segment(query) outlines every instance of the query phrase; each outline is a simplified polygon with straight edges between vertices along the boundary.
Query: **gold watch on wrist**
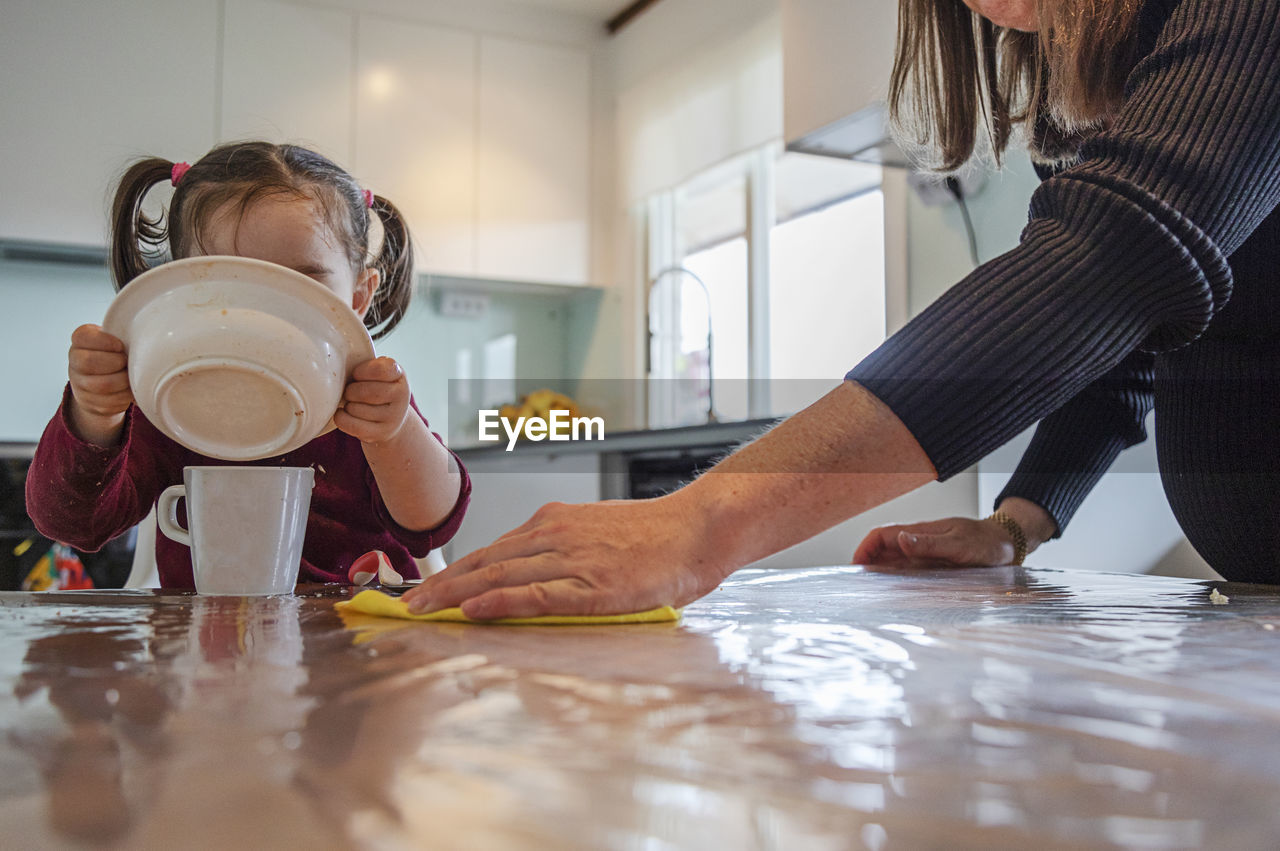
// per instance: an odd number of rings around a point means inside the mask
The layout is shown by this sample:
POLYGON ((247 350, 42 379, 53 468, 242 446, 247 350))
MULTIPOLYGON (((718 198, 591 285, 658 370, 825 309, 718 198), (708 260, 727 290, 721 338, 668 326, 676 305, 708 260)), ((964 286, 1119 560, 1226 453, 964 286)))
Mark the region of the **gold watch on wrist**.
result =
POLYGON ((1020 525, 1012 517, 1005 513, 998 510, 985 519, 995 522, 1008 532, 1013 541, 1015 549, 1014 558, 1012 562, 1013 566, 1021 566, 1027 554, 1027 539, 1020 525))

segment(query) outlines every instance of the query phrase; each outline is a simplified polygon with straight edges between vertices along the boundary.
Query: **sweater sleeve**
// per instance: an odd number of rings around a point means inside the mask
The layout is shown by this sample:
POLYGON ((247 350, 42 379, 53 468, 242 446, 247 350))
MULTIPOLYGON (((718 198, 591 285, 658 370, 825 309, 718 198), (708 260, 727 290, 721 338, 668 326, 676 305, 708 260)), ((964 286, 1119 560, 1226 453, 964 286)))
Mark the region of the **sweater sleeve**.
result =
POLYGON ((1124 102, 1112 124, 1085 143, 1079 164, 1044 182, 1033 196, 1029 223, 1017 248, 979 267, 848 373, 895 411, 931 459, 941 479, 955 474, 1076 396, 1138 348, 1158 353, 1196 340, 1230 296, 1232 281, 1226 259, 1280 202, 1280 92, 1272 71, 1280 60, 1280 7, 1246 0, 1182 0, 1159 22, 1150 51, 1136 64, 1126 83, 1124 102))
POLYGON ((43 432, 26 477, 27 511, 37 529, 47 537, 86 552, 93 552, 143 520, 167 480, 181 481, 181 464, 147 448, 159 436, 132 406, 127 412, 121 444, 106 448, 86 442, 74 434, 68 424, 70 391, 68 384, 60 407, 43 432))
POLYGON ((997 507, 1007 497, 1019 497, 1037 504, 1049 513, 1057 527, 1054 537, 1060 537, 1082 502, 1122 450, 1146 440, 1145 419, 1153 405, 1154 357, 1146 352, 1134 351, 1115 368, 1039 423, 1031 442, 1008 483, 994 503, 997 507))

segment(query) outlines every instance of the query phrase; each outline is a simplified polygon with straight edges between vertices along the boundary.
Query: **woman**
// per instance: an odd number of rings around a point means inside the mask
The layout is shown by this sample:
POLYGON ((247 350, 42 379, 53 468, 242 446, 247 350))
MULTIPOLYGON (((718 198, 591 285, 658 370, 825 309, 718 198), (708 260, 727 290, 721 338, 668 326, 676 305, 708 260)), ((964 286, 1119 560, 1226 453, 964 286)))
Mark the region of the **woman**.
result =
POLYGON ((460 603, 472 618, 566 612, 618 612, 692 601, 734 570, 934 479, 954 475, 1041 418, 1045 420, 1006 494, 1007 536, 995 538, 1007 560, 1017 528, 1033 543, 1056 533, 1119 448, 1143 438, 1142 417, 1154 403, 1163 480, 1176 516, 1201 554, 1228 579, 1280 581, 1280 451, 1275 423, 1280 421, 1280 288, 1271 283, 1280 251, 1280 85, 1280 5, 1246 0, 902 0, 892 103, 897 119, 940 148, 943 166, 954 167, 972 155, 981 121, 997 154, 1017 124, 1026 127, 1046 178, 1031 200, 1030 220, 1018 247, 976 269, 849 373, 839 387, 675 494, 648 501, 543 507, 529 522, 435 576, 408 598, 419 610, 460 603))

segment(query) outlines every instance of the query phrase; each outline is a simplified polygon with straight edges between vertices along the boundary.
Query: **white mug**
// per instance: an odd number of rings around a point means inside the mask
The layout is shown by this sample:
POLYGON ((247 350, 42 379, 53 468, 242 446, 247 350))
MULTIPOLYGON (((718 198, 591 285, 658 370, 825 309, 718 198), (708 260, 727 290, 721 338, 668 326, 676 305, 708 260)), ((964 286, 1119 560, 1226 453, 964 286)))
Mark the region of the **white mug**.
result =
POLYGON ((169 487, 158 497, 156 513, 158 527, 166 536, 191 548, 196 591, 202 594, 237 596, 287 594, 293 591, 299 570, 315 473, 311 467, 225 466, 190 466, 184 468, 184 484, 169 487), (177 502, 186 497, 189 530, 181 527, 177 519, 177 502))

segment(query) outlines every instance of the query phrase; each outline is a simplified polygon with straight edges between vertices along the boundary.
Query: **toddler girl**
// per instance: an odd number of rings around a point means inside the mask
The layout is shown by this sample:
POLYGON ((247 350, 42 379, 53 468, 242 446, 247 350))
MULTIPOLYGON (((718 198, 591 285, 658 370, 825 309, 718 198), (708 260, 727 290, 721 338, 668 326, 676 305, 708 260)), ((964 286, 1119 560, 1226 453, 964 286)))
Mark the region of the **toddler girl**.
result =
MULTIPOLYGON (((164 259, 206 255, 236 255, 274 262, 312 277, 347 301, 376 339, 390 332, 404 315, 412 291, 412 245, 401 215, 389 201, 362 189, 348 173, 317 153, 296 146, 249 142, 221 145, 190 166, 153 157, 136 162, 124 175, 113 202, 110 264, 117 289, 164 259), (175 187, 167 216, 152 220, 141 211, 147 190, 166 180, 175 187), (377 257, 369 253, 371 215, 380 218, 384 237, 377 257)), ((379 357, 356 366, 334 419, 336 429, 287 454, 254 462, 260 465, 313 467, 315 479, 299 581, 346 582, 349 564, 369 550, 382 549, 405 578, 419 576, 415 560, 449 540, 460 525, 471 491, 466 471, 432 432, 415 406, 402 368, 391 358, 379 357)), ((69 383, 60 408, 43 433, 26 481, 28 513, 42 534, 92 552, 142 520, 165 487, 182 482, 184 466, 227 464, 184 448, 159 432, 133 404, 124 345, 97 325, 83 325, 73 332, 69 357, 69 383)), ((156 559, 162 587, 194 587, 189 549, 163 536, 156 536, 156 559)))

